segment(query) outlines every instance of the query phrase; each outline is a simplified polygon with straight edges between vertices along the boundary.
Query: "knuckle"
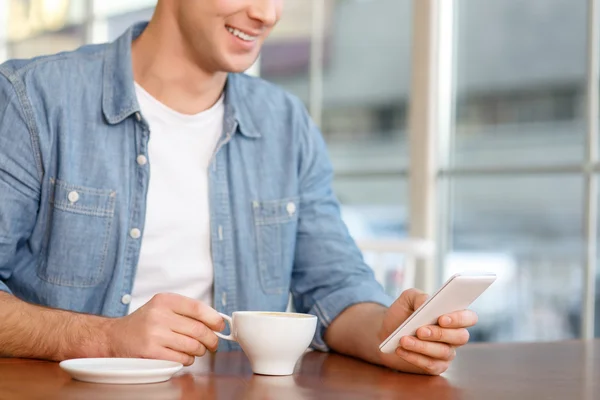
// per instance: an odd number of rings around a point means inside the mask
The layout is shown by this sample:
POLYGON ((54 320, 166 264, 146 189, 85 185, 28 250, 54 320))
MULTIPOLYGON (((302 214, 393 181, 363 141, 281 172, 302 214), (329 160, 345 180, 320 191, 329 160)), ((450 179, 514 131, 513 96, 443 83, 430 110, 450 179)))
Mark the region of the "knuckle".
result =
POLYGON ((444 351, 444 354, 442 358, 446 360, 451 360, 454 358, 455 352, 454 348, 450 346, 447 346, 444 351))
POLYGON ((460 338, 461 344, 462 345, 467 344, 470 338, 470 333, 469 331, 465 329, 461 334, 460 338))
POLYGON ((200 339, 206 335, 207 333, 207 329, 205 325, 199 322, 195 322, 193 325, 191 333, 192 333, 193 337, 200 339))
POLYGON ((192 365, 194 361, 194 357, 187 354, 181 353, 176 353, 178 354, 177 356, 178 360, 174 360, 181 363, 186 366, 192 365))
POLYGON ((443 329, 438 327, 432 327, 431 329, 432 333, 431 337, 435 340, 440 341, 443 339, 444 335, 443 329))
POLYGON ((199 356, 203 356, 206 354, 207 350, 206 345, 205 347, 202 343, 198 343, 197 350, 196 348, 195 354, 199 356))
POLYGON ((449 366, 449 362, 443 362, 439 364, 435 372, 434 371, 434 375, 439 375, 443 373, 447 370, 449 366))
POLYGON ((152 297, 151 302, 158 305, 163 304, 166 300, 166 296, 168 296, 164 293, 160 293, 156 294, 152 297))
POLYGON ((181 349, 181 351, 187 354, 191 354, 194 353, 197 347, 197 341, 193 339, 183 336, 179 338, 178 339, 177 348, 181 349))
POLYGON ((422 353, 426 351, 427 343, 424 342, 420 340, 415 340, 414 343, 414 351, 419 352, 417 353, 422 353))
POLYGON ((212 332, 208 339, 208 347, 213 351, 217 349, 218 347, 219 342, 219 338, 213 333, 212 332))
POLYGON ((423 293, 414 288, 411 288, 406 290, 401 293, 400 298, 404 300, 411 299, 423 293))
POLYGON ((437 370, 437 366, 435 362, 433 360, 429 359, 427 359, 422 367, 423 369, 426 373, 434 375, 437 370))

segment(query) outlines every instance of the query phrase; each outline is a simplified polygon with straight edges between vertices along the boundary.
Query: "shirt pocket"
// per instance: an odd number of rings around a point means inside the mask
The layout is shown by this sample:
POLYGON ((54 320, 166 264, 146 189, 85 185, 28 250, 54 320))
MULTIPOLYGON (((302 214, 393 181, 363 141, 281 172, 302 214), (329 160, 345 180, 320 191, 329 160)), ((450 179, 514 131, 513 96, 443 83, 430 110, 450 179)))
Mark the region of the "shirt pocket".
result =
POLYGON ((289 290, 295 247, 298 217, 298 198, 288 198, 287 199, 259 202, 261 201, 252 201, 256 234, 259 277, 263 290, 268 294, 287 294, 289 290))
POLYGON ((51 179, 49 200, 50 204, 44 251, 38 270, 38 276, 45 281, 59 285, 77 287, 88 287, 97 285, 109 277, 106 271, 106 257, 108 249, 110 231, 114 215, 116 192, 111 190, 91 188, 74 185, 60 180, 51 179))

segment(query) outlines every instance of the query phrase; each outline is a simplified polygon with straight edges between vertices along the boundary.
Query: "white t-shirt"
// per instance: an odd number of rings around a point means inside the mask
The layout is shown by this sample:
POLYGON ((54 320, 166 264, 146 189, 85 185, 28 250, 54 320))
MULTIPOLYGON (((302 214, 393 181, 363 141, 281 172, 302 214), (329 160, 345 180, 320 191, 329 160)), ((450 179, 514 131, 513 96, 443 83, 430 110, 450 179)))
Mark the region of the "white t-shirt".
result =
POLYGON ((210 109, 195 115, 185 115, 172 110, 154 98, 136 83, 136 92, 141 111, 150 128, 148 159, 150 170, 150 178, 147 199, 146 217, 140 256, 131 296, 130 313, 142 306, 156 294, 162 292, 176 293, 203 301, 212 307, 213 299, 213 282, 214 276, 210 244, 210 226, 208 168, 217 143, 222 133, 224 110, 223 97, 210 109))

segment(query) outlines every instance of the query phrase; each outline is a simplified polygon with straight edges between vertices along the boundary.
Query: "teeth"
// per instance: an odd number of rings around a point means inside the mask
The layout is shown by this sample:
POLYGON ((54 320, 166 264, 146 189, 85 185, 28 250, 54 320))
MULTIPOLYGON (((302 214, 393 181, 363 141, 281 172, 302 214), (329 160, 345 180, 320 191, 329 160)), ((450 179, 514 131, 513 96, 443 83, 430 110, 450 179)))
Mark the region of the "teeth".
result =
POLYGON ((232 34, 237 37, 245 41, 253 41, 257 40, 258 37, 249 35, 237 29, 229 27, 227 27, 227 30, 232 34))

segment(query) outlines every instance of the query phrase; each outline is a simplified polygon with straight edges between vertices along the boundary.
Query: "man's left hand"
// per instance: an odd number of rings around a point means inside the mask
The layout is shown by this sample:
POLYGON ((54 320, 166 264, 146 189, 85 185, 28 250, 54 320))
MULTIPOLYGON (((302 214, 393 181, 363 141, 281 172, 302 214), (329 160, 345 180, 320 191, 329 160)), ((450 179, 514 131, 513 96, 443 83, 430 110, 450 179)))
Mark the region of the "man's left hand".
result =
MULTIPOLYGON (((401 338, 400 343, 394 354, 381 354, 381 360, 382 364, 401 371, 434 375, 439 375, 447 370, 451 362, 455 357, 457 348, 466 344, 469 339, 469 333, 466 328, 473 326, 477 323, 477 315, 471 310, 461 310, 442 316, 438 320, 438 325, 425 326, 418 329, 416 336, 406 336, 401 338)), ((382 326, 379 333, 379 338, 382 342, 386 338, 419 307, 429 298, 426 294, 415 289, 405 291, 390 307, 385 313, 382 326)))

